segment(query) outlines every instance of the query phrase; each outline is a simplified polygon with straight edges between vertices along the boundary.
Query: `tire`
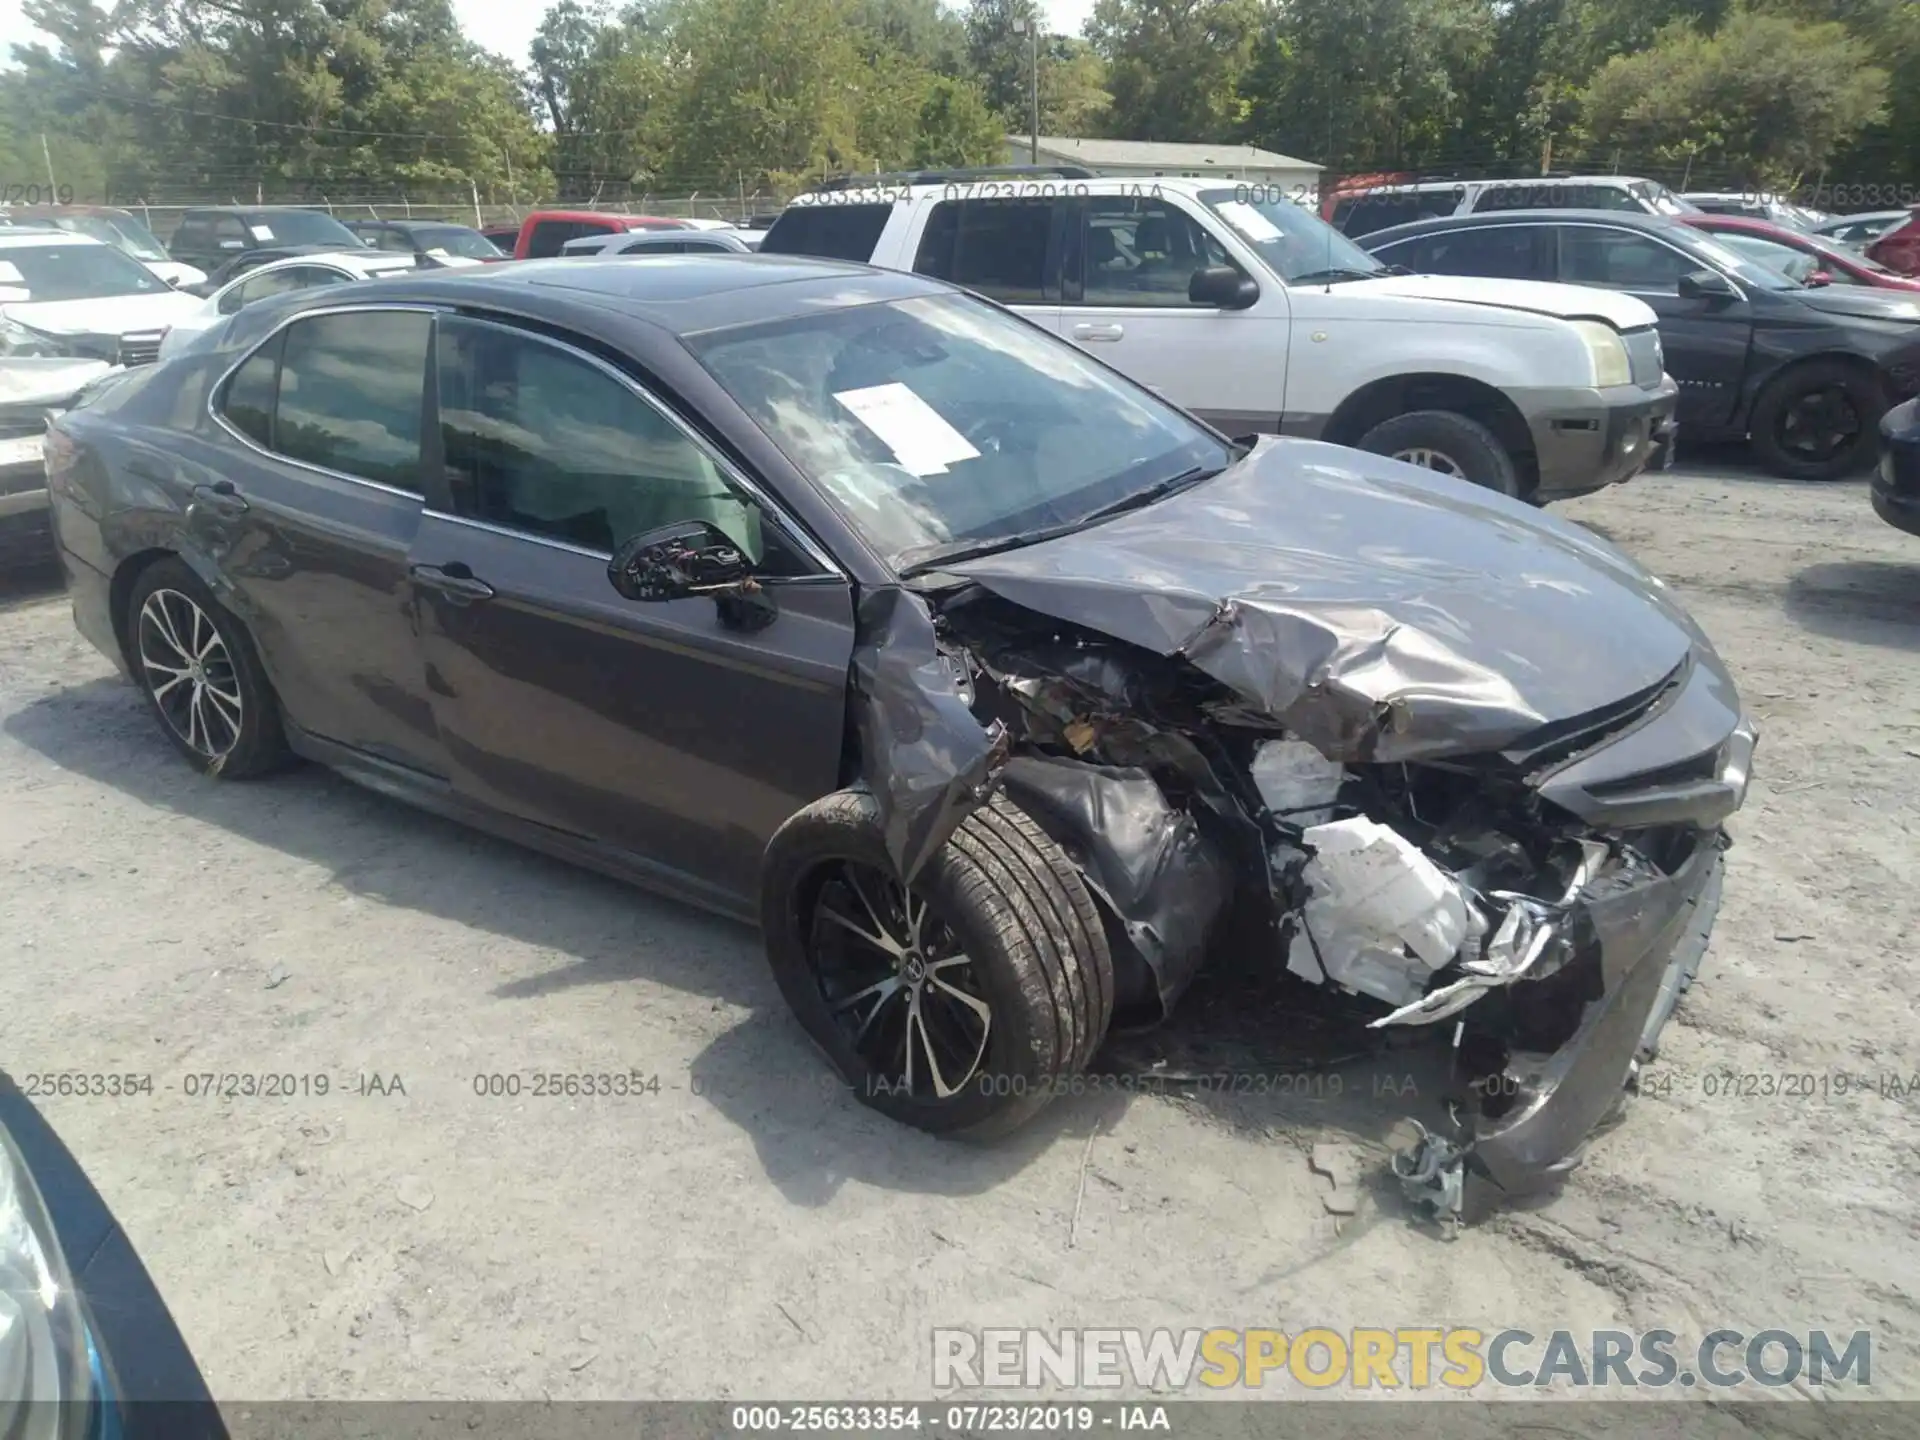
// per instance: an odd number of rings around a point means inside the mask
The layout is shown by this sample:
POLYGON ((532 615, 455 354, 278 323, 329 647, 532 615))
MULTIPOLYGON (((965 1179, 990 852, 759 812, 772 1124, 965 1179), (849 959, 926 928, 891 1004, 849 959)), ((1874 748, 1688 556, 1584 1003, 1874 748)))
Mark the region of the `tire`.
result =
POLYGON ((1359 439, 1358 448, 1446 473, 1517 499, 1521 490, 1520 472, 1508 450, 1488 427, 1465 415, 1449 411, 1427 410, 1404 413, 1380 423, 1359 439))
POLYGON ((1027 1120, 1086 1067, 1105 1037, 1114 1007, 1113 967, 1100 917, 1074 866, 1031 819, 1001 795, 968 817, 902 896, 884 845, 875 801, 863 791, 839 791, 789 818, 768 844, 763 875, 762 929, 773 976, 801 1025, 862 1102, 890 1117, 929 1132, 980 1139, 1006 1134, 1027 1120), (906 945, 900 955, 858 937, 864 932, 906 945), (917 943, 901 912, 917 902, 920 925, 917 943), (911 980, 916 957, 941 972, 911 980), (917 1033, 910 1012, 922 1006, 917 1033), (853 998, 877 991, 872 1004, 853 998), (854 931, 844 916, 863 921, 854 931))
POLYGON ((1855 366, 1835 360, 1814 360, 1794 367, 1768 384, 1756 401, 1749 428, 1753 453, 1771 473, 1784 478, 1811 481, 1838 480, 1868 468, 1878 455, 1878 423, 1888 406, 1874 376, 1855 366), (1793 440, 1795 421, 1805 425, 1810 414, 1817 420, 1832 416, 1838 429, 1850 430, 1851 440, 1836 449, 1797 446, 1793 440), (1822 411, 1819 397, 1824 396, 1841 410, 1822 411))
POLYGON ((186 759, 203 773, 225 779, 249 779, 281 769, 289 759, 278 703, 247 631, 182 561, 167 557, 143 569, 132 587, 122 619, 130 667, 162 729, 186 759), (199 651, 198 666, 187 650, 199 651))

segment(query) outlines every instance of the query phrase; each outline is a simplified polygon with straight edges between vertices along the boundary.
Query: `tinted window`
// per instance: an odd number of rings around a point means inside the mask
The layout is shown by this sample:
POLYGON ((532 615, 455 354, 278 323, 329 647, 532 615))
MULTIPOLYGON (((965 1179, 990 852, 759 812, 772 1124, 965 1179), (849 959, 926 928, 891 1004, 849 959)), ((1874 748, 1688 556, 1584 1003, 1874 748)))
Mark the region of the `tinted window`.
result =
POLYGON ((338 221, 322 211, 292 210, 278 210, 253 214, 248 220, 248 231, 255 244, 316 244, 337 245, 351 250, 360 246, 362 241, 338 221))
POLYGON ((1231 456, 1221 442, 1187 417, 1041 329, 969 295, 944 295, 818 311, 803 317, 706 332, 687 341, 697 357, 804 474, 815 482, 875 549, 898 565, 926 559, 930 548, 999 538, 1084 518, 1088 512, 1190 471, 1223 468, 1231 456))
POLYGON ((1396 191, 1364 195, 1337 202, 1334 213, 1334 225, 1350 236, 1361 236, 1396 225, 1422 219, 1448 216, 1456 213, 1464 190, 1456 189, 1424 192, 1396 191))
POLYGON ((915 271, 967 287, 1005 304, 1037 304, 1054 297, 1047 286, 1047 254, 1055 203, 1050 199, 943 201, 932 210, 915 259, 915 271))
POLYGON ((248 230, 236 216, 224 215, 216 218, 213 223, 213 244, 221 250, 241 250, 249 245, 248 230))
POLYGON ((375 247, 387 252, 413 253, 415 248, 412 239, 405 233, 390 229, 383 229, 371 238, 375 247))
POLYGON ((223 295, 218 307, 221 314, 233 314, 246 305, 269 297, 320 284, 334 283, 347 278, 336 271, 316 266, 291 266, 284 269, 268 271, 235 285, 223 295))
POLYGON ((289 325, 283 351, 273 447, 289 457, 408 490, 419 491, 421 419, 430 319, 424 314, 408 312, 362 312, 314 317, 289 325))
POLYGON ((1162 200, 1114 196, 1088 200, 1082 241, 1082 303, 1092 306, 1135 307, 1189 307, 1188 288, 1194 273, 1205 268, 1234 265, 1224 249, 1196 219, 1162 200))
POLYGON ((542 221, 535 224, 528 242, 528 258, 545 258, 558 255, 567 241, 596 231, 572 221, 542 221))
POLYGON ((891 214, 891 204, 840 204, 828 203, 789 206, 773 224, 761 246, 763 253, 795 254, 868 263, 891 214))
POLYGON ((464 226, 446 225, 447 226, 417 227, 411 232, 411 245, 428 252, 443 251, 449 255, 477 259, 485 259, 498 254, 497 250, 481 233, 464 226))
POLYGON ((1561 231, 1560 278, 1563 282, 1660 293, 1676 293, 1680 276, 1705 268, 1702 263, 1652 238, 1635 233, 1587 227, 1566 227, 1561 231))
POLYGON ((183 218, 172 238, 172 248, 180 250, 197 249, 207 244, 211 237, 211 226, 205 218, 183 218))
POLYGON ((271 420, 278 362, 283 336, 276 336, 241 365, 227 385, 222 410, 229 423, 263 447, 271 445, 271 420))
POLYGON ((655 407, 599 367, 552 345, 502 326, 451 318, 440 326, 437 362, 441 430, 456 513, 605 552, 640 533, 687 520, 710 520, 757 560, 764 555, 758 509, 737 495, 708 455, 655 407))
POLYGON ((1547 273, 1536 258, 1540 228, 1528 225, 1499 225, 1430 235, 1395 244, 1376 252, 1381 260, 1405 266, 1416 273, 1516 279, 1540 279, 1547 273))

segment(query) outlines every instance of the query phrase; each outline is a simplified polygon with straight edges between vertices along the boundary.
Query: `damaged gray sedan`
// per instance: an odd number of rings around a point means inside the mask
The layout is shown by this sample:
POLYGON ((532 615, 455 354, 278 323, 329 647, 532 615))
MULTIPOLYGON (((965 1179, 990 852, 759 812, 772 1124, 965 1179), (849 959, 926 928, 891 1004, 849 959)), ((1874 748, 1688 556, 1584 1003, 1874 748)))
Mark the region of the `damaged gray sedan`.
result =
POLYGON ((1092 1061, 1112 1025, 1164 1019, 1204 963, 1285 970, 1303 1008, 1335 996, 1379 1031, 1428 1026, 1502 1081, 1397 1163, 1410 1189, 1449 1212, 1469 1170, 1512 1192, 1563 1171, 1620 1097, 1698 966, 1718 901, 1726 819, 1743 802, 1755 733, 1712 646, 1660 583, 1586 530, 1432 472, 1317 442, 1232 443, 1029 322, 929 280, 783 256, 528 264, 484 279, 431 273, 249 307, 183 353, 58 420, 47 448, 55 518, 80 628, 128 672, 181 755, 208 774, 244 779, 298 756, 548 851, 760 922, 776 979, 804 1028, 865 1103, 928 1131, 989 1135, 1017 1125, 1092 1061))

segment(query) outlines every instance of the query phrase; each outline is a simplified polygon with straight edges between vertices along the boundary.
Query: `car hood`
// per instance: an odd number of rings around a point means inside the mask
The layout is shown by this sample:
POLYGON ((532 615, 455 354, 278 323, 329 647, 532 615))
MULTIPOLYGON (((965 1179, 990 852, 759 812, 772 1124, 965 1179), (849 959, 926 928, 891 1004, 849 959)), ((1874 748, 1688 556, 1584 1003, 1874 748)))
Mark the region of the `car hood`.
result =
POLYGON ((1623 330, 1656 324, 1657 316, 1650 306, 1630 295, 1586 287, 1531 281, 1501 280, 1467 276, 1411 275, 1382 277, 1341 286, 1342 292, 1443 300, 1518 310, 1565 319, 1597 318, 1623 330))
POLYGON ((43 408, 63 405, 93 381, 116 368, 107 361, 81 358, 24 356, 0 357, 0 412, 19 410, 36 412, 43 408))
POLYGON ((203 282, 207 277, 204 271, 194 266, 169 259, 141 260, 143 265, 162 279, 175 283, 180 286, 196 285, 203 282))
POLYGON ((1786 292, 1802 304, 1825 314, 1891 321, 1920 322, 1920 299, 1873 288, 1853 286, 1827 286, 1786 292))
POLYGON ((1432 472, 1344 447, 1269 438, 1218 477, 1136 512, 1040 543, 943 567, 1022 607, 1191 663, 1336 759, 1386 762, 1497 751, 1548 724, 1580 717, 1660 685, 1698 648, 1712 647, 1661 582, 1593 533, 1513 500, 1432 472))
POLYGON ((0 313, 39 332, 57 335, 120 335, 162 329, 197 307, 196 298, 171 290, 147 295, 127 295, 65 301, 13 302, 0 306, 0 313))

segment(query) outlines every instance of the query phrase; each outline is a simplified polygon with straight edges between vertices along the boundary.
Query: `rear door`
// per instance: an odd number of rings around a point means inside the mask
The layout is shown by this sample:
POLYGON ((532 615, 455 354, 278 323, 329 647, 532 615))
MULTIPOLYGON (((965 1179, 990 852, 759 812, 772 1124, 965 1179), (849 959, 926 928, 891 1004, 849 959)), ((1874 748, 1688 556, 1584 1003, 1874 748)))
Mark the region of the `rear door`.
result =
POLYGON ((190 514, 189 526, 229 579, 290 720, 312 733, 431 776, 445 773, 415 629, 407 555, 422 522, 421 451, 431 313, 421 308, 358 308, 297 318, 244 360, 216 397, 215 410, 237 441, 213 457, 224 481, 200 487, 190 514))
POLYGON ((598 841, 723 905, 756 895, 761 854, 774 829, 796 810, 838 786, 853 631, 851 585, 657 398, 608 363, 550 339, 491 321, 443 316, 437 338, 441 490, 412 550, 429 684, 457 790, 479 803, 571 836, 598 841), (611 548, 638 533, 695 518, 718 524, 752 556, 779 613, 764 629, 748 630, 710 597, 641 604, 621 597, 607 579, 611 548))
POLYGON ((1707 268, 1699 259, 1649 233, 1594 224, 1554 225, 1558 238, 1558 279, 1565 283, 1621 290, 1642 299, 1657 313, 1666 369, 1680 388, 1676 417, 1681 427, 1713 430, 1730 423, 1747 366, 1753 327, 1752 309, 1742 290, 1733 298, 1682 299, 1677 290, 1681 276, 1707 268))

